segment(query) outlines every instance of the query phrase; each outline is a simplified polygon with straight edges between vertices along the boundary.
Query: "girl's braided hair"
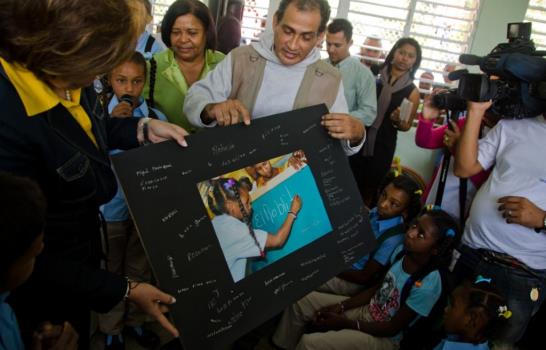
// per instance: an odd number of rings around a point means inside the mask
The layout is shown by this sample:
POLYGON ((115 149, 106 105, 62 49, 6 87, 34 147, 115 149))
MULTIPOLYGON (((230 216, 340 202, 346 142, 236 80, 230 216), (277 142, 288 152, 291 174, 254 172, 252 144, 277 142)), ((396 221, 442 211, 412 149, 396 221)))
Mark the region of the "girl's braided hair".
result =
POLYGON ((506 299, 499 293, 494 282, 491 278, 486 278, 482 276, 477 276, 474 282, 467 281, 465 285, 468 289, 467 310, 474 310, 480 312, 486 317, 487 322, 480 331, 480 334, 483 339, 491 339, 498 335, 498 333, 504 326, 512 314, 508 309, 506 299))
MULTIPOLYGON (((437 254, 431 256, 427 264, 418 271, 410 276, 403 288, 401 294, 401 301, 405 302, 406 298, 408 297, 414 282, 420 281, 433 271, 437 270, 441 272, 446 271, 451 261, 452 252, 460 240, 461 233, 456 220, 446 212, 436 207, 430 207, 426 206, 421 212, 419 216, 426 215, 431 218, 436 229, 435 232, 438 238, 436 246, 437 254)), ((403 257, 404 252, 398 254, 403 257)))
POLYGON ((400 174, 395 171, 390 171, 385 177, 381 184, 380 189, 380 195, 390 183, 396 188, 405 192, 408 196, 407 215, 404 222, 411 222, 420 212, 422 207, 421 200, 422 191, 418 183, 406 174, 400 174))
POLYGON ((243 222, 247 225, 250 234, 256 244, 260 250, 261 255, 263 256, 263 251, 257 240, 254 230, 252 226, 252 221, 249 213, 245 209, 240 196, 240 188, 249 191, 251 188, 251 182, 247 177, 243 177, 238 181, 232 178, 222 178, 215 180, 213 180, 211 189, 209 190, 208 203, 210 210, 216 215, 229 214, 227 208, 227 201, 229 200, 237 202, 243 217, 243 222))

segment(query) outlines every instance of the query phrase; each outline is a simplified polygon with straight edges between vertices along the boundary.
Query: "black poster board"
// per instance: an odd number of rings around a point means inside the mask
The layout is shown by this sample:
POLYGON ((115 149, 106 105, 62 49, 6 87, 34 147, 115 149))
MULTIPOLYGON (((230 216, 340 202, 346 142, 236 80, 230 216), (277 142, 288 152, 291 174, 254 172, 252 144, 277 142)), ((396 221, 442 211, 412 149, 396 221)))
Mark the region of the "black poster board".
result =
MULTIPOLYGON (((208 129, 187 138, 189 148, 182 148, 174 142, 165 142, 121 153, 113 157, 114 165, 147 254, 161 289, 175 296, 178 301, 170 307, 186 349, 222 349, 242 335, 281 311, 287 306, 346 268, 356 259, 371 251, 376 244, 369 222, 345 154, 338 140, 332 139, 321 125, 321 116, 328 113, 324 104, 251 121, 250 127, 240 124, 229 127, 208 129), (260 220, 259 225, 271 223, 278 216, 286 218, 295 193, 302 191, 302 207, 294 224, 286 246, 292 245, 291 252, 278 256, 274 262, 259 266, 260 257, 252 273, 245 272, 243 277, 228 265, 229 256, 211 221, 211 209, 205 206, 207 194, 213 197, 212 185, 208 192, 205 185, 215 183, 215 178, 223 174, 234 174, 260 162, 277 161, 279 165, 286 154, 290 160, 274 169, 288 180, 279 183, 291 185, 291 189, 282 189, 283 194, 291 198, 285 200, 267 199, 268 192, 257 187, 258 180, 252 181, 252 193, 265 192, 255 203, 273 200, 272 204, 262 203, 262 213, 253 213, 254 222, 260 220), (294 154, 304 154, 298 170, 287 164, 294 159, 294 154), (322 225, 322 232, 314 238, 308 238, 315 230, 313 224, 322 225), (292 240, 308 239, 295 248, 292 240)), ((260 246, 261 230, 256 229, 250 248, 260 246)), ((248 227, 243 224, 244 237, 250 237, 248 227)), ((229 181, 220 188, 231 189, 229 181)), ((267 251, 266 258, 274 254, 267 251)))

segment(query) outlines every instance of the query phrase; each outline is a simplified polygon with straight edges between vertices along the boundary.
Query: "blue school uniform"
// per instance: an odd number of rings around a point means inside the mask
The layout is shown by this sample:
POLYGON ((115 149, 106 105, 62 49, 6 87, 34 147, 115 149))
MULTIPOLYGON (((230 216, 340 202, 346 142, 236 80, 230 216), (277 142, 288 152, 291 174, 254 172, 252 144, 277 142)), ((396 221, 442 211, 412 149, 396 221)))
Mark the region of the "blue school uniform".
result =
POLYGON ((17 320, 13 311, 10 305, 5 302, 6 298, 9 296, 9 292, 0 293, 0 350, 24 350, 24 348, 21 337, 19 329, 17 320))
POLYGON ((154 54, 166 50, 166 48, 163 43, 153 37, 148 31, 144 31, 140 36, 137 42, 137 45, 135 51, 139 52, 143 55, 146 60, 150 60, 154 54), (153 44, 152 45, 148 52, 147 49, 148 40, 152 40, 153 44))
POLYGON ((449 336, 442 340, 433 350, 490 350, 488 342, 484 342, 479 344, 475 344, 458 341, 459 336, 449 336))
MULTIPOLYGON (((129 219, 129 215, 128 210, 120 184, 118 183, 118 189, 116 194, 111 201, 101 207, 102 212, 106 221, 109 222, 124 221, 129 219)), ((133 117, 141 118, 142 117, 149 117, 150 113, 150 110, 145 100, 141 97, 140 97, 138 106, 133 111, 133 117)), ((118 99, 114 94, 108 106, 108 112, 111 113, 114 108, 120 103, 118 99)), ((153 109, 158 119, 165 121, 167 120, 165 115, 157 109, 153 109)), ((122 150, 111 150, 108 154, 113 155, 122 152, 122 150)))
MULTIPOLYGON (((400 245, 393 253, 391 260, 392 265, 383 280, 381 287, 372 298, 368 306, 370 315, 375 322, 384 322, 388 321, 397 313, 401 306, 400 301, 402 290, 406 282, 410 275, 404 271, 402 264, 404 257, 395 262, 397 254, 404 248, 400 245)), ((422 279, 420 285, 412 287, 406 300, 405 304, 420 316, 428 316, 433 307, 441 295, 442 286, 440 273, 437 270, 430 273, 422 279)), ((402 338, 402 331, 391 339, 398 341, 402 338)))
MULTIPOLYGON (((404 231, 399 234, 390 237, 381 244, 376 251, 373 259, 383 266, 388 265, 389 259, 392 255, 393 250, 403 242, 404 236, 404 231)), ((377 239, 388 230, 402 223, 403 223, 403 217, 399 216, 388 219, 381 220, 378 215, 377 208, 373 208, 369 213, 370 224, 376 239, 377 239)), ((360 259, 352 265, 352 268, 356 270, 362 270, 368 261, 370 255, 368 254, 360 259)))

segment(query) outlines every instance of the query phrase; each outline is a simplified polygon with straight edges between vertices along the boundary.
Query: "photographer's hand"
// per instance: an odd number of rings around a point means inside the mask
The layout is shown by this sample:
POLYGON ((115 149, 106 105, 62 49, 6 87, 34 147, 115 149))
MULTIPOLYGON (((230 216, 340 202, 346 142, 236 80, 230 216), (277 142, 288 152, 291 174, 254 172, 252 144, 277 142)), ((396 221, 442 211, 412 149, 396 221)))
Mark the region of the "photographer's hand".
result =
POLYGON ((492 102, 475 102, 469 101, 467 104, 468 112, 463 132, 457 145, 457 150, 455 156, 454 173, 457 177, 466 178, 473 176, 484 170, 478 159, 478 140, 480 132, 482 119, 486 110, 491 106, 492 102))
POLYGON ((535 205, 535 204, 524 197, 514 196, 506 196, 499 199, 498 202, 502 204, 497 208, 502 214, 508 224, 519 224, 533 229, 543 227, 546 212, 535 205))
POLYGON ((423 111, 422 115, 423 119, 430 120, 435 120, 440 114, 440 109, 433 105, 432 101, 433 97, 436 93, 434 90, 433 93, 430 95, 425 96, 423 106, 423 111))
POLYGON ((449 120, 449 124, 451 125, 452 129, 448 128, 445 130, 444 139, 444 145, 448 148, 450 149, 456 145, 458 140, 461 136, 461 132, 457 124, 457 123, 452 120, 449 120))
POLYGON ((475 118, 479 117, 481 119, 484 115, 486 110, 490 108, 492 104, 492 100, 491 100, 484 102, 480 102, 468 101, 467 104, 468 113, 469 117, 473 117, 475 118))

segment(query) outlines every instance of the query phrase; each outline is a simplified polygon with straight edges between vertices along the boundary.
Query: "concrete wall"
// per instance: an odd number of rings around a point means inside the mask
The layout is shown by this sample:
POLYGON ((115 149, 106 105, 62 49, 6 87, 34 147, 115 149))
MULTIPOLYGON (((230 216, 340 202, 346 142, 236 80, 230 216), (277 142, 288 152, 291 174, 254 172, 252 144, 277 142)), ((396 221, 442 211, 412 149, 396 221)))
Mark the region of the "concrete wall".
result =
POLYGON ((498 43, 507 41, 506 36, 506 27, 507 23, 516 22, 523 22, 528 5, 529 0, 481 0, 481 6, 478 18, 476 30, 471 46, 470 53, 478 55, 484 55, 490 52, 498 43))

